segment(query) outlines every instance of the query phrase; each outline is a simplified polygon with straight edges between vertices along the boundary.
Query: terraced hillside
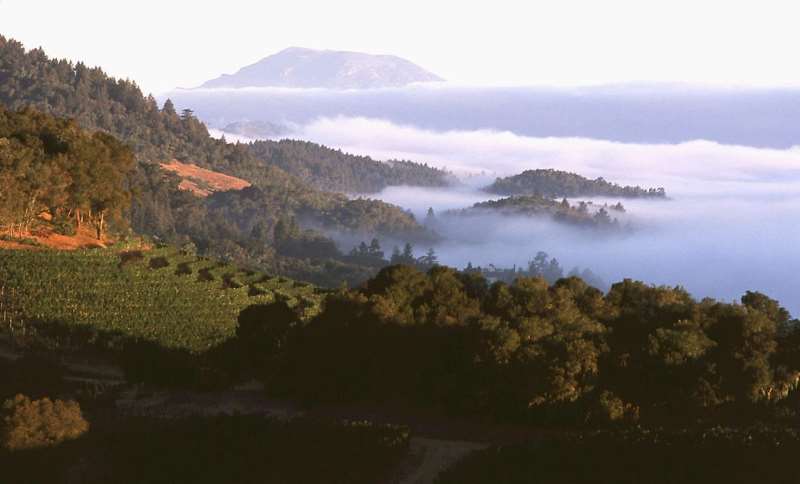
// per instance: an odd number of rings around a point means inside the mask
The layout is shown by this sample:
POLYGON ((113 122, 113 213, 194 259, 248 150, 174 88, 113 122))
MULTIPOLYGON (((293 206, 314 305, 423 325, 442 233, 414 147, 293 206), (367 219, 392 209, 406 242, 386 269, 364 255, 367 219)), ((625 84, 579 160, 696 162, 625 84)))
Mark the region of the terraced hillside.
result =
POLYGON ((136 251, 90 250, 68 252, 47 250, 35 251, 0 250, 0 320, 3 332, 23 332, 31 326, 46 327, 50 324, 96 334, 110 342, 109 334, 128 340, 151 342, 165 348, 200 354, 220 344, 235 335, 237 317, 242 309, 252 304, 283 300, 300 309, 308 316, 317 313, 322 292, 313 286, 240 268, 182 252, 175 248, 160 248, 145 252, 136 251))

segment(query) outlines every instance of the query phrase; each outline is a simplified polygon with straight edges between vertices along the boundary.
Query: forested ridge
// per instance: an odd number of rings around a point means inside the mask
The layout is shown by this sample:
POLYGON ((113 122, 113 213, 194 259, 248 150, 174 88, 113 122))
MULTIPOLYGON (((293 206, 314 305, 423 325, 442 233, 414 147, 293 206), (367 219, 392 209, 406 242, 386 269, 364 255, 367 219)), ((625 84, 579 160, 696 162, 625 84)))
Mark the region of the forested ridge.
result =
POLYGON ((349 154, 308 141, 286 139, 275 142, 267 140, 255 141, 249 145, 253 156, 280 168, 319 189, 323 190, 352 193, 373 193, 391 185, 428 186, 432 187, 445 186, 450 182, 450 175, 440 170, 410 161, 395 160, 384 162, 377 162, 369 157, 349 154))
POLYGON ((463 217, 487 215, 509 215, 539 217, 543 216, 557 222, 585 228, 591 228, 603 230, 618 230, 622 227, 617 216, 625 212, 624 206, 620 203, 612 205, 596 205, 591 202, 581 201, 572 205, 565 197, 560 201, 541 195, 518 195, 496 200, 490 200, 476 203, 470 208, 451 210, 444 213, 444 217, 463 217))
POLYGON ((635 198, 666 198, 665 188, 644 188, 637 186, 623 186, 609 182, 602 178, 589 179, 574 173, 552 169, 536 169, 534 170, 527 170, 519 174, 503 178, 497 178, 493 183, 484 189, 488 192, 504 195, 538 195, 548 197, 612 197, 635 198))
MULTIPOLYGON (((389 184, 444 184, 444 173, 409 162, 379 163, 365 157, 352 156, 311 143, 288 141, 233 144, 211 138, 205 126, 187 110, 179 115, 169 101, 160 109, 152 96, 144 97, 134 82, 109 78, 101 69, 48 58, 39 48, 26 52, 20 43, 0 37, 0 105, 10 112, 2 114, 20 125, 15 132, 0 133, 14 156, 4 156, 4 175, 10 188, 1 195, 4 205, 0 223, 6 230, 13 227, 29 229, 39 214, 48 210, 62 232, 69 233, 88 216, 98 215, 101 233, 112 218, 119 235, 129 228, 135 232, 179 245, 191 243, 203 253, 322 284, 363 281, 373 270, 344 261, 342 253, 324 232, 407 240, 430 240, 434 237, 401 208, 368 198, 352 199, 329 190, 362 192, 377 191, 389 184), (91 168, 95 180, 94 197, 117 195, 120 200, 92 201, 79 206, 58 207, 38 195, 36 183, 58 184, 59 166, 89 167, 96 155, 71 142, 67 156, 57 152, 48 138, 69 139, 83 129, 81 136, 114 146, 114 157, 124 152, 132 162, 109 171, 91 168), (239 177, 254 184, 245 191, 223 193, 201 200, 177 189, 181 179, 159 168, 159 163, 176 158, 239 177), (297 227, 277 240, 274 233, 280 221, 297 227), (18 206, 27 199, 29 207, 18 206)), ((74 197, 85 197, 86 188, 74 183, 61 187, 74 197)))
POLYGON ((349 261, 332 240, 324 236, 320 230, 366 237, 377 236, 408 240, 433 240, 435 235, 417 223, 412 216, 399 208, 384 202, 313 190, 276 167, 268 166, 263 172, 271 174, 262 185, 224 192, 201 198, 179 189, 180 178, 156 164, 134 162, 134 153, 112 136, 100 131, 92 133, 79 127, 76 122, 40 113, 30 108, 15 113, 0 108, 0 175, 4 188, 0 195, 0 230, 13 237, 24 238, 34 229, 46 225, 65 235, 72 235, 84 224, 92 224, 100 241, 110 230, 117 239, 139 234, 180 245, 190 244, 204 254, 326 285, 336 286, 343 281, 355 284, 364 280, 375 271, 349 261))

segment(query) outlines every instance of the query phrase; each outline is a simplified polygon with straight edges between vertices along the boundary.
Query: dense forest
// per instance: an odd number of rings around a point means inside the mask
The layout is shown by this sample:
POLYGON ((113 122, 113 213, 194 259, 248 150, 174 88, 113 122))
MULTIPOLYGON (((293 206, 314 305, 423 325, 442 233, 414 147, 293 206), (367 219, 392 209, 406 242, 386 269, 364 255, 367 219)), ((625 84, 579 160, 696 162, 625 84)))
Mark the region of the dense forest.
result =
POLYGON ((573 173, 552 169, 537 169, 535 170, 527 170, 517 175, 498 179, 484 190, 488 192, 503 195, 538 195, 546 197, 613 197, 636 198, 666 198, 665 188, 644 188, 637 186, 622 186, 607 181, 602 178, 592 180, 573 173))
POLYGON ((80 128, 76 122, 57 118, 29 109, 14 113, 0 107, 0 173, 4 188, 0 196, 0 228, 12 236, 22 237, 44 223, 65 235, 75 234, 83 224, 91 224, 100 241, 110 227, 118 239, 131 231, 180 245, 191 244, 202 253, 325 285, 361 282, 374 272, 374 268, 353 264, 321 230, 365 237, 375 235, 402 240, 434 241, 435 234, 421 226, 405 211, 384 202, 312 190, 278 168, 267 166, 270 182, 236 191, 218 192, 204 199, 178 189, 180 178, 154 164, 135 163, 132 151, 113 137, 101 131, 91 133, 80 128))
MULTIPOLYGON (((18 42, 0 37, 0 104, 10 111, 27 109, 18 116, 39 116, 32 110, 58 118, 74 119, 71 130, 86 129, 85 135, 110 140, 112 135, 131 148, 138 163, 116 173, 96 172, 97 177, 123 176, 125 189, 117 192, 130 200, 130 209, 112 214, 118 223, 127 218, 133 231, 179 245, 191 243, 206 254, 323 284, 356 283, 364 280, 373 270, 346 262, 336 245, 323 233, 341 233, 363 238, 376 237, 411 241, 434 240, 436 235, 420 226, 411 215, 396 206, 365 198, 351 199, 334 191, 372 192, 393 184, 440 185, 446 183, 446 173, 408 162, 379 163, 365 157, 352 156, 311 143, 291 141, 233 144, 211 138, 206 128, 188 109, 179 115, 168 100, 160 110, 153 97, 145 97, 133 82, 110 78, 100 69, 49 58, 38 48, 27 52, 18 42), (241 192, 219 193, 202 201, 178 189, 179 178, 160 169, 159 162, 176 158, 252 182, 253 186, 241 192), (275 231, 282 219, 294 228, 277 238, 275 231)), ((70 214, 80 223, 88 212, 82 207, 68 207, 51 215, 70 214)), ((36 149, 33 138, 17 139, 14 149, 36 149)), ((44 153, 53 165, 59 155, 48 148, 44 153)), ((105 226, 107 209, 93 211, 105 226)), ((22 173, 7 171, 8 176, 19 182, 22 173)), ((106 189, 113 191, 117 185, 110 177, 106 189)), ((38 178, 49 176, 47 170, 37 174, 38 178)), ((31 177, 19 185, 35 183, 31 177)), ((45 132, 32 137, 48 137, 45 132)), ((60 223, 68 231, 70 224, 60 223)))
POLYGON ((620 202, 610 206, 606 204, 599 206, 591 202, 580 201, 576 204, 570 204, 566 197, 559 201, 540 195, 521 195, 475 203, 472 207, 464 209, 450 210, 444 213, 444 217, 492 215, 513 215, 531 217, 547 217, 556 222, 571 225, 578 227, 619 231, 622 227, 618 219, 611 214, 616 215, 625 213, 625 209, 620 202))
POLYGON ((450 176, 442 171, 420 164, 408 161, 399 161, 377 162, 368 157, 352 155, 311 142, 287 139, 276 142, 270 141, 256 141, 249 145, 251 153, 257 158, 278 167, 321 190, 354 193, 373 193, 391 185, 428 186, 432 187, 445 186, 450 182, 450 176))

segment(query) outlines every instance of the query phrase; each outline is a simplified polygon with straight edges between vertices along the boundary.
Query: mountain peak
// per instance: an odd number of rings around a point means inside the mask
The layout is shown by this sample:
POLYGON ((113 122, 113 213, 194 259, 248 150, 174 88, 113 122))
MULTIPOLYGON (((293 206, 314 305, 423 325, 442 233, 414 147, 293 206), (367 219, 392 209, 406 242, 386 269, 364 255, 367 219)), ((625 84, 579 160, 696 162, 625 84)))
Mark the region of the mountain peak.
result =
POLYGON ((374 55, 356 52, 311 49, 300 47, 290 47, 243 68, 231 75, 226 74, 202 84, 201 88, 279 87, 346 89, 364 89, 388 87, 401 87, 412 83, 442 81, 442 79, 407 60, 392 55, 374 55))
MULTIPOLYGON (((309 53, 320 52, 320 51, 308 48, 296 46, 290 46, 280 51, 274 55, 289 54, 298 54, 309 53)), ((262 59, 262 61, 268 59, 269 57, 262 59)))

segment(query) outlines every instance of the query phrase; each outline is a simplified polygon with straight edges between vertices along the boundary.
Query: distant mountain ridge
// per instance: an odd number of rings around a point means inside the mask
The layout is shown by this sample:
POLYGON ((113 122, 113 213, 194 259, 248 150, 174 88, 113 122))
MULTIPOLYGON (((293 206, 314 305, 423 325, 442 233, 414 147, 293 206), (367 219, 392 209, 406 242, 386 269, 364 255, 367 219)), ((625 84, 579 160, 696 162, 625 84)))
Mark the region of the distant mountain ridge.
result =
POLYGON ((374 55, 348 51, 316 50, 297 47, 291 47, 243 68, 231 75, 226 74, 202 84, 199 88, 279 87, 345 89, 365 89, 389 87, 399 87, 414 83, 444 81, 440 77, 405 59, 390 55, 374 55))

